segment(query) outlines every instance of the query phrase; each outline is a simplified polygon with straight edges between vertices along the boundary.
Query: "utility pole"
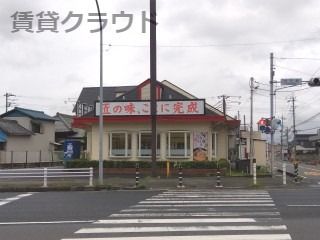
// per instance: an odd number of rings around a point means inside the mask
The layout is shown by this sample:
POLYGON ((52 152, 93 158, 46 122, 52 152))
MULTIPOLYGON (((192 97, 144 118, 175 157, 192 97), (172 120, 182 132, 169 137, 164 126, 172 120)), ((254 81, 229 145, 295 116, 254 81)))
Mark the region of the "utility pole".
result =
POLYGON ((296 130, 295 113, 295 103, 296 99, 294 96, 292 97, 288 100, 288 102, 292 102, 293 119, 293 160, 295 163, 296 159, 296 130))
POLYGON ((10 97, 12 97, 16 96, 16 95, 9 93, 7 93, 4 95, 6 99, 6 105, 5 103, 6 111, 7 112, 8 112, 8 108, 11 106, 12 102, 10 102, 10 97))
MULTIPOLYGON (((242 155, 241 152, 241 123, 238 130, 238 134, 237 132, 239 141, 238 148, 238 159, 240 160, 242 155)), ((238 115, 237 118, 240 122, 241 121, 240 118, 241 118, 240 115, 240 111, 238 111, 238 115)))
POLYGON ((152 176, 155 177, 156 175, 156 156, 157 144, 156 142, 157 138, 156 125, 157 111, 156 94, 157 72, 157 37, 156 6, 156 0, 150 0, 150 77, 150 94, 151 116, 151 149, 152 155, 151 153, 152 161, 152 176))
POLYGON ((256 175, 255 177, 256 168, 255 170, 256 165, 253 158, 254 156, 254 150, 253 133, 253 95, 255 87, 254 84, 254 79, 252 76, 250 79, 250 165, 251 163, 253 167, 252 171, 253 169, 254 180, 254 184, 256 184, 256 175))
MULTIPOLYGON (((272 121, 274 117, 274 91, 273 87, 274 81, 274 62, 273 64, 274 57, 273 53, 270 53, 270 121, 272 121)), ((271 138, 271 153, 270 164, 271 176, 273 176, 273 171, 274 153, 274 130, 271 129, 271 134, 270 132, 271 138)))
MULTIPOLYGON (((222 104, 224 119, 225 121, 227 118, 227 99, 237 97, 237 98, 241 98, 241 96, 236 96, 220 95, 222 96, 218 96, 218 98, 222 98, 222 104)), ((226 127, 227 134, 226 135, 226 146, 227 146, 226 150, 226 154, 228 161, 229 159, 229 152, 228 145, 229 147, 229 142, 228 127, 226 127)), ((231 171, 231 166, 230 168, 230 173, 231 171)))
POLYGON ((103 118, 103 103, 104 99, 103 94, 103 30, 102 21, 99 3, 98 0, 95 0, 97 11, 99 17, 100 35, 100 40, 99 44, 100 48, 99 47, 100 53, 99 59, 100 61, 100 77, 99 98, 99 184, 102 185, 103 183, 103 139, 104 135, 103 118))
POLYGON ((222 108, 224 117, 226 120, 226 106, 227 108, 226 103, 226 99, 230 97, 229 96, 223 95, 219 96, 218 97, 218 98, 222 98, 222 108))
POLYGON ((251 165, 253 161, 253 154, 254 150, 253 145, 253 100, 254 84, 254 80, 252 77, 250 80, 250 135, 249 139, 250 145, 250 152, 249 157, 251 165))
POLYGON ((289 135, 288 137, 289 133, 289 130, 287 126, 286 131, 286 141, 287 155, 287 161, 289 161, 289 135))
POLYGON ((283 129, 284 123, 284 118, 282 114, 281 123, 281 153, 280 151, 281 155, 281 163, 283 160, 283 133, 284 127, 283 129))
MULTIPOLYGON (((222 109, 224 117, 226 120, 227 110, 227 99, 232 98, 239 98, 240 100, 241 96, 234 96, 224 95, 220 95, 222 96, 218 96, 218 98, 222 98, 222 109)), ((231 103, 236 103, 240 104, 240 101, 231 101, 231 103)))

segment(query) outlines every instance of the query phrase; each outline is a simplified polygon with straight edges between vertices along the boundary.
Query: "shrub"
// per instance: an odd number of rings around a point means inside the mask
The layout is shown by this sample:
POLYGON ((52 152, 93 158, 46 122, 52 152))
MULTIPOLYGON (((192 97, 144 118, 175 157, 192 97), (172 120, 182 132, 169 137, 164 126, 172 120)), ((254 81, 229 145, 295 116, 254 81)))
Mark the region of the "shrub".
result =
MULTIPOLYGON (((193 161, 182 161, 178 160, 176 161, 170 161, 170 166, 174 168, 179 168, 180 164, 183 169, 215 169, 218 162, 219 168, 225 168, 229 166, 229 162, 223 158, 218 161, 203 161, 199 162, 193 161)), ((106 168, 135 168, 138 162, 140 168, 152 168, 152 161, 124 161, 126 160, 112 161, 108 160, 103 162, 103 166, 106 168)), ((88 167, 99 168, 99 161, 95 160, 73 160, 69 161, 65 161, 65 167, 68 168, 90 168, 88 167)), ((156 161, 156 168, 166 168, 166 161, 156 161)))

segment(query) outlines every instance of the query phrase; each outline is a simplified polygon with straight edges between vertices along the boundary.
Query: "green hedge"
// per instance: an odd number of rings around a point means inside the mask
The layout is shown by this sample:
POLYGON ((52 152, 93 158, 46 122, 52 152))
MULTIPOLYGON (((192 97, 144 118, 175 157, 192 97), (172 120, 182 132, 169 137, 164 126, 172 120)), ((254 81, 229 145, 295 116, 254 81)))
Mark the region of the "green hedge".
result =
MULTIPOLYGON (((200 162, 190 161, 170 161, 170 166, 176 168, 180 166, 185 169, 212 169, 217 168, 217 161, 204 161, 200 162)), ((138 162, 140 168, 151 168, 152 164, 151 161, 104 161, 102 165, 106 168, 135 168, 138 162)), ((90 167, 97 168, 99 167, 99 161, 94 160, 88 161, 90 160, 73 160, 65 162, 65 168, 86 168, 90 167)), ((225 168, 229 166, 228 161, 224 159, 220 159, 218 162, 219 168, 225 168)), ((156 164, 157 168, 166 168, 166 161, 157 161, 156 164)))

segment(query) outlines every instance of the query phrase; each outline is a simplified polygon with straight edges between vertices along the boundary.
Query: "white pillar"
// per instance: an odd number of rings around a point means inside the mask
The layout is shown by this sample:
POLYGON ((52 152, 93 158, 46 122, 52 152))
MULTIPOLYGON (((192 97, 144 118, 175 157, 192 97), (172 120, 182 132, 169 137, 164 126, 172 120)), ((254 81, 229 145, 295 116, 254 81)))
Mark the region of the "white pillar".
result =
POLYGON ((187 147, 190 147, 190 155, 189 160, 193 161, 193 148, 194 144, 193 143, 193 139, 194 131, 190 132, 190 146, 187 147))
POLYGON ((91 131, 87 131, 87 149, 86 147, 87 151, 87 157, 88 159, 92 159, 92 151, 93 153, 92 144, 92 129, 91 131))
POLYGON ((104 144, 103 151, 104 149, 103 154, 103 159, 105 160, 109 160, 110 151, 109 150, 110 146, 109 141, 110 141, 109 137, 109 133, 108 132, 104 132, 104 138, 103 140, 104 144))
POLYGON ((167 148, 166 150, 167 146, 166 147, 167 143, 167 136, 166 132, 161 132, 160 135, 160 159, 162 160, 166 160, 167 158, 167 152, 166 154, 167 148))
POLYGON ((136 161, 138 160, 138 150, 139 146, 138 141, 138 133, 136 132, 132 132, 131 137, 131 160, 136 161))
POLYGON ((44 170, 43 175, 43 187, 46 188, 48 187, 47 180, 48 171, 46 167, 45 169, 44 167, 43 172, 44 170))
POLYGON ((283 171, 283 185, 286 185, 286 163, 283 163, 283 167, 282 165, 283 171))
POLYGON ((208 159, 209 161, 212 160, 212 136, 213 134, 211 130, 209 130, 208 133, 208 150, 207 148, 208 159))
POLYGON ((256 185, 257 183, 256 168, 256 159, 253 159, 253 184, 256 185))

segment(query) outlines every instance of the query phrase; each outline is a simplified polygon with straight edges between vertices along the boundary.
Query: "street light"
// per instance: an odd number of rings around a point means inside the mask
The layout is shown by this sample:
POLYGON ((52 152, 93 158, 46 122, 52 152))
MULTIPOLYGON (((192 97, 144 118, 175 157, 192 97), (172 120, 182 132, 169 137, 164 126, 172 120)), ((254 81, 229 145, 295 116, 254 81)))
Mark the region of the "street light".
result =
POLYGON ((103 115, 102 111, 103 107, 103 34, 102 29, 103 31, 102 23, 101 14, 99 5, 98 0, 95 0, 98 14, 99 15, 100 33, 100 86, 99 103, 100 101, 99 108, 99 158, 99 184, 102 185, 103 183, 103 115))

